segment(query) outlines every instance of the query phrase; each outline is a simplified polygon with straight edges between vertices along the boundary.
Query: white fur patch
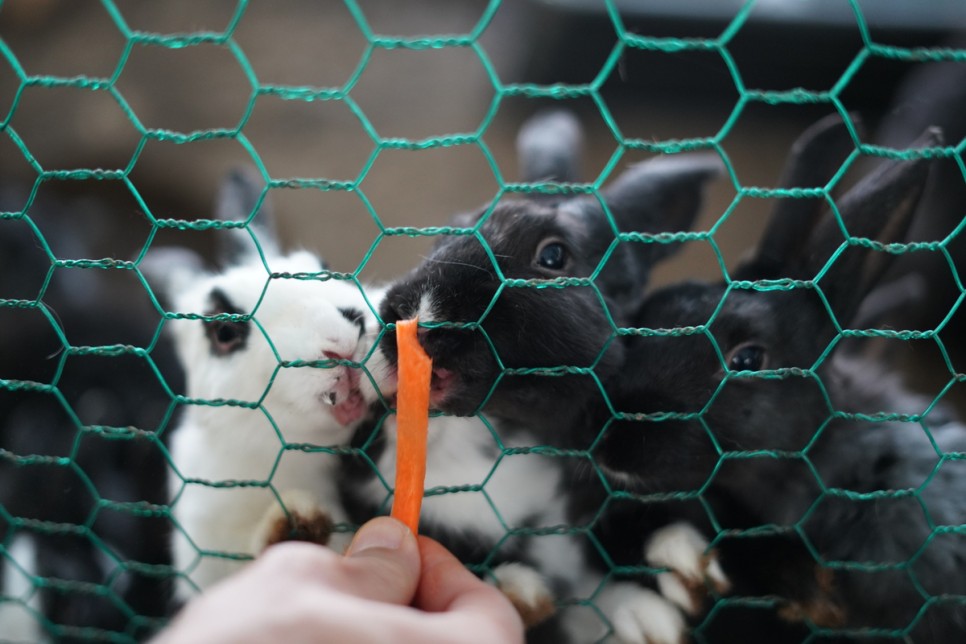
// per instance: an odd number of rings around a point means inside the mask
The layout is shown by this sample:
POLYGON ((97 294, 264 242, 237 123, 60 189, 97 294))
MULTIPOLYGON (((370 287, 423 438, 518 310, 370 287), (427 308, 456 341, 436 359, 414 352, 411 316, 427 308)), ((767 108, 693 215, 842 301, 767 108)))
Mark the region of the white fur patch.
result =
MULTIPOLYGON (((528 559, 534 563, 539 571, 553 571, 555 580, 561 580, 576 598, 586 598, 592 595, 601 583, 603 577, 587 568, 582 539, 579 535, 553 533, 532 537, 527 550, 528 559)), ((544 525, 564 525, 566 522, 563 516, 555 513, 556 508, 551 508, 549 513, 542 517, 544 525)))
POLYGON ((685 640, 686 624, 678 608, 655 592, 632 582, 613 582, 601 591, 596 600, 598 606, 611 622, 616 640, 625 644, 676 644, 685 640))
POLYGON ((707 552, 709 543, 690 523, 680 522, 665 527, 655 532, 645 548, 645 559, 650 566, 670 569, 672 572, 660 573, 657 577, 657 583, 663 595, 689 613, 694 614, 700 607, 696 605, 693 589, 704 585, 707 578, 719 590, 727 589, 729 583, 717 560, 707 552))
POLYGON ((422 322, 436 322, 436 317, 433 302, 432 293, 426 292, 421 295, 415 317, 422 322))
POLYGON ((510 562, 499 565, 493 569, 493 575, 497 585, 503 592, 514 596, 532 608, 537 607, 544 603, 553 601, 554 597, 540 573, 528 566, 518 563, 510 562))
MULTIPOLYGON (((428 431, 426 489, 480 485, 483 491, 456 491, 429 496, 423 500, 422 519, 453 529, 462 529, 494 542, 502 538, 509 528, 522 527, 537 515, 548 518, 540 525, 552 525, 562 521, 564 502, 557 493, 561 475, 559 463, 552 457, 533 454, 515 454, 502 457, 492 434, 484 422, 477 417, 437 417, 430 420, 428 431)), ((396 436, 395 417, 387 418, 384 429, 387 446, 377 464, 382 477, 391 485, 395 478, 395 454, 396 436)), ((379 502, 387 492, 381 481, 374 477, 365 487, 366 493, 379 502)))
POLYGON ((695 600, 688 586, 684 583, 683 579, 674 573, 662 573, 657 575, 656 579, 660 593, 666 598, 687 613, 693 615, 697 613, 699 609, 699 605, 695 600))
POLYGON ((19 535, 13 539, 8 554, 18 565, 2 557, 3 573, 2 598, 8 601, 0 601, 0 641, 18 643, 38 642, 43 641, 42 630, 33 611, 40 612, 40 599, 36 589, 21 569, 25 570, 28 574, 36 574, 37 556, 35 544, 29 536, 19 535))

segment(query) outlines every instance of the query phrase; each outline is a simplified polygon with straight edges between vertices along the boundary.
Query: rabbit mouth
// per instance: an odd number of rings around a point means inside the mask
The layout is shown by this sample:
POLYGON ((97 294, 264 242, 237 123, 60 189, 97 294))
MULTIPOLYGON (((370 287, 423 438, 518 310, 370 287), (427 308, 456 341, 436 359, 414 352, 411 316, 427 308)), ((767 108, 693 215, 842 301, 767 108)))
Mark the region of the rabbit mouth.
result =
POLYGON ((334 388, 322 394, 321 398, 323 402, 331 406, 331 412, 336 421, 343 426, 351 425, 362 418, 366 412, 368 406, 359 387, 360 375, 356 369, 346 368, 343 375, 339 378, 334 388))
POLYGON ((361 393, 357 388, 349 392, 348 398, 333 406, 332 412, 334 417, 339 424, 343 426, 347 426, 352 424, 361 419, 367 411, 368 407, 361 393))
MULTIPOLYGON (((451 397, 458 380, 457 372, 449 369, 438 367, 433 367, 430 384, 430 404, 432 408, 442 409, 447 399, 451 397)), ((384 395, 388 395, 393 406, 395 405, 396 397, 398 390, 398 367, 396 367, 387 381, 392 386, 383 389, 384 395)))
POLYGON ((430 401, 432 405, 437 406, 443 404, 455 385, 457 378, 456 373, 449 369, 436 367, 432 371, 432 376, 430 386, 430 401))

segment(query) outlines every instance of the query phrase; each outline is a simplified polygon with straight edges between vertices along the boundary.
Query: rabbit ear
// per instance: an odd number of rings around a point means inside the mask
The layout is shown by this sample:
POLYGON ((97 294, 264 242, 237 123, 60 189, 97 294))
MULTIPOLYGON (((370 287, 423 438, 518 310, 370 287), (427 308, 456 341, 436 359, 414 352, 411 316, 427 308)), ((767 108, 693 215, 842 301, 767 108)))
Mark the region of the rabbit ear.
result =
POLYGON ((602 196, 611 211, 620 232, 673 232, 689 230, 698 214, 703 198, 703 187, 708 180, 720 175, 724 168, 721 158, 715 154, 687 154, 683 155, 657 157, 631 167, 603 190, 602 196))
MULTIPOLYGON (((268 255, 279 254, 279 247, 272 209, 261 177, 252 170, 244 168, 232 169, 221 184, 216 202, 215 213, 218 219, 224 221, 246 221, 257 210, 249 226, 254 233, 263 252, 268 255)), ((240 258, 255 252, 250 235, 246 229, 236 229, 218 234, 218 254, 224 262, 233 262, 240 258)))
POLYGON ((516 143, 522 181, 529 183, 549 181, 560 182, 573 182, 579 179, 579 165, 582 149, 582 131, 578 120, 571 112, 560 109, 540 112, 528 119, 521 128, 516 143))
MULTIPOLYGON (((737 279, 773 279, 779 277, 780 268, 788 265, 789 258, 801 257, 804 245, 824 209, 825 201, 818 198, 786 198, 780 200, 773 209, 766 229, 754 257, 741 265, 733 276, 737 279)), ((838 114, 832 114, 812 125, 797 139, 792 148, 779 185, 784 188, 823 188, 845 161, 855 146, 845 123, 838 114)), ((851 116, 852 123, 859 127, 857 117, 851 116)))
POLYGON ((183 247, 167 246, 152 246, 149 253, 145 255, 138 266, 142 274, 146 277, 152 288, 155 296, 171 305, 177 296, 187 290, 190 284, 197 280, 198 276, 205 273, 204 263, 201 257, 193 251, 183 247))
MULTIPOLYGON (((630 168, 603 190, 601 196, 613 216, 619 232, 641 232, 650 233, 686 231, 690 229, 703 203, 703 189, 708 180, 721 174, 723 170, 722 160, 716 154, 688 154, 653 159, 630 168)), ((635 306, 642 294, 652 265, 679 249, 680 244, 626 242, 617 246, 596 281, 604 293, 626 306, 635 306)), ((602 238, 598 241, 606 247, 613 239, 613 230, 598 201, 580 198, 582 215, 594 224, 591 228, 602 238)), ((561 206, 568 209, 577 199, 561 206)))
MULTIPOLYGON (((893 160, 883 164, 857 184, 837 202, 843 225, 851 237, 875 240, 882 244, 897 243, 905 238, 926 182, 931 159, 922 157, 911 161, 893 160)), ((821 278, 820 286, 841 323, 846 324, 853 320, 863 300, 870 292, 896 256, 884 251, 871 251, 861 248, 848 248, 835 261, 821 278)), ((803 270, 805 276, 812 277, 818 274, 845 240, 837 218, 829 215, 820 224, 807 244, 803 270)), ((911 148, 934 147, 942 144, 942 132, 937 128, 929 128, 912 144, 911 148)))
POLYGON ((864 298, 852 324, 856 328, 869 328, 877 326, 893 318, 898 311, 919 308, 926 302, 929 292, 927 279, 921 273, 912 272, 876 287, 864 298))

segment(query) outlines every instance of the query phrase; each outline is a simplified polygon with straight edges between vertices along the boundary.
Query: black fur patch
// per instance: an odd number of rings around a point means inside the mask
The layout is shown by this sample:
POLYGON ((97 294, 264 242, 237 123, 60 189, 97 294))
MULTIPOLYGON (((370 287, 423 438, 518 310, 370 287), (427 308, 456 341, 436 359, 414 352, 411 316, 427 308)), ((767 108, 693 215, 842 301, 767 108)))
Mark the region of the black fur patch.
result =
MULTIPOLYGON (((211 353, 220 356, 228 355, 245 347, 250 333, 251 321, 221 320, 203 321, 204 332, 208 339, 211 353)), ((240 315, 245 313, 234 306, 222 290, 216 288, 208 295, 212 305, 205 314, 211 316, 223 314, 240 315)))
POLYGON ((339 308, 339 312, 345 319, 354 324, 359 328, 359 337, 361 338, 365 331, 365 324, 363 312, 353 307, 349 307, 345 308, 339 308))

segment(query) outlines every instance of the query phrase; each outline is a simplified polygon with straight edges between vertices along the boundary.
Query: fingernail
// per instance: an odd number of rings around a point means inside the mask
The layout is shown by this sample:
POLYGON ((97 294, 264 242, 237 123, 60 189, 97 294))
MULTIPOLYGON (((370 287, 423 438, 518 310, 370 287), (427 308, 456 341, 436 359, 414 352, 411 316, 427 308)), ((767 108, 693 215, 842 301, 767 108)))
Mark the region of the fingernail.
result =
POLYGON ((408 530, 405 525, 391 518, 384 517, 375 519, 364 525, 356 534, 347 551, 348 556, 372 549, 398 550, 401 546, 408 530))

